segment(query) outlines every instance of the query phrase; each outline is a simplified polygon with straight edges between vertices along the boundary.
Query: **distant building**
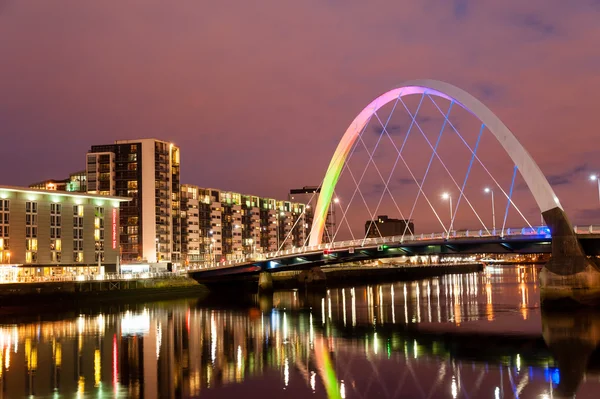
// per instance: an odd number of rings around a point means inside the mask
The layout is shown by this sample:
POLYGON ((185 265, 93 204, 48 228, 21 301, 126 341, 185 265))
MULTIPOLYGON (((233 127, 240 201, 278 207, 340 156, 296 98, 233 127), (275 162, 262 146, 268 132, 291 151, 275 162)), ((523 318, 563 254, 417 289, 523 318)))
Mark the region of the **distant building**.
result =
MULTIPOLYGON (((7 268, 0 268, 0 273, 17 273, 21 276, 56 276, 64 274, 94 274, 101 273, 104 266, 106 272, 115 272, 120 249, 119 240, 119 205, 130 200, 125 198, 32 189, 7 186, 0 186, 0 264, 16 266, 18 270, 7 268)), ((16 276, 3 276, 7 278, 16 276)))
MULTIPOLYGON (((310 233, 314 217, 314 213, 321 190, 320 187, 309 186, 305 186, 300 189, 291 189, 288 198, 291 201, 307 204, 306 215, 305 214, 308 234, 310 233)), ((335 205, 333 202, 329 207, 326 219, 322 240, 323 244, 330 242, 336 231, 336 220, 335 205)))
POLYGON ((130 202, 122 203, 120 217, 121 228, 120 235, 123 262, 147 262, 157 268, 168 268, 170 264, 176 264, 180 261, 181 247, 180 204, 180 149, 171 143, 154 139, 118 140, 114 144, 100 145, 93 145, 87 155, 86 169, 88 188, 88 192, 101 195, 114 195, 131 198, 130 202))
POLYGON ((308 233, 305 217, 305 204, 226 191, 210 188, 202 188, 187 184, 181 186, 182 212, 182 235, 183 259, 188 264, 240 259, 248 255, 272 252, 303 246, 308 233))
POLYGON ((412 220, 400 219, 394 219, 390 218, 386 215, 381 215, 375 220, 370 220, 365 222, 365 233, 367 238, 374 238, 396 236, 409 235, 414 234, 414 224, 412 220))
POLYGON ((53 191, 80 192, 84 193, 87 192, 86 170, 70 174, 68 178, 59 180, 51 179, 36 183, 30 185, 29 188, 33 189, 53 191))

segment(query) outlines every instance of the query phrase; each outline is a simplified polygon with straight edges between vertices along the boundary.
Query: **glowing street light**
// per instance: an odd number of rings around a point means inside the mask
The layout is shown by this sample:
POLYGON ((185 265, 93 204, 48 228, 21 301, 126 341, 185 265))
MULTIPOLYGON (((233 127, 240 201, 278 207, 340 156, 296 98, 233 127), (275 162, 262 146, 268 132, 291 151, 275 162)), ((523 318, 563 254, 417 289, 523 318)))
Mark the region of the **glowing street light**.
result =
POLYGON ((444 192, 441 197, 442 197, 443 200, 447 200, 449 201, 450 217, 450 229, 449 229, 451 232, 452 228, 453 212, 452 199, 451 195, 447 192, 444 192))
POLYGON ((337 198, 334 198, 334 203, 338 204, 340 202, 339 198, 335 197, 337 198))
POLYGON ((598 175, 597 174, 593 174, 589 176, 591 181, 596 181, 598 186, 599 200, 600 202, 600 179, 598 175))
POLYGON ((490 193, 491 195, 492 212, 493 224, 493 230, 495 235, 496 225, 495 211, 494 200, 494 193, 493 189, 487 187, 483 189, 486 194, 490 193))

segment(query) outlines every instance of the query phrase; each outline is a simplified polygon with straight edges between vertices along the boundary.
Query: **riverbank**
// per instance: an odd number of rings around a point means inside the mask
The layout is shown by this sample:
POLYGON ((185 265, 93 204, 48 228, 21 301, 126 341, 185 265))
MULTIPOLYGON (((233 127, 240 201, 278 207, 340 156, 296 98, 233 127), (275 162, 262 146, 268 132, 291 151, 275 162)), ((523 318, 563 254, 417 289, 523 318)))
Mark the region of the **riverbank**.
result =
POLYGON ((121 301, 136 302, 164 298, 176 298, 185 296, 196 295, 200 296, 208 294, 207 287, 186 276, 173 275, 167 278, 154 278, 111 281, 97 280, 80 282, 76 281, 60 282, 10 283, 0 285, 0 312, 6 311, 10 308, 32 305, 54 307, 77 302, 78 304, 100 302, 104 303, 121 301))

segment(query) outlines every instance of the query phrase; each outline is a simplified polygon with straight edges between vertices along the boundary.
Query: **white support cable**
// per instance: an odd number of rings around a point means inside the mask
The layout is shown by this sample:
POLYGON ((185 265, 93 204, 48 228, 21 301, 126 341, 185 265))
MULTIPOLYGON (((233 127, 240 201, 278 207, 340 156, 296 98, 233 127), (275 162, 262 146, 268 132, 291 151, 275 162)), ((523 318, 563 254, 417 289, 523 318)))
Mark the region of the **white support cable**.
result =
MULTIPOLYGON (((378 211, 384 196, 385 196, 386 190, 389 194, 391 199, 399 213, 402 219, 405 219, 404 215, 400 209, 394 197, 389 188, 389 181, 390 181, 394 171, 397 164, 397 161, 396 161, 387 181, 384 179, 382 174, 374 161, 373 160, 373 164, 380 178, 384 184, 384 189, 376 208, 374 214, 377 214, 378 211)), ((388 138, 392 141, 391 137, 387 131, 387 121, 385 126, 376 112, 374 114, 382 126, 383 127, 382 136, 384 132, 387 133, 388 138)), ((367 233, 364 237, 366 238, 367 233)), ((371 224, 373 221, 371 219, 371 224)))
MULTIPOLYGON (((465 189, 472 167, 474 159, 474 154, 469 162, 469 166, 465 175, 462 186, 463 191, 465 189)), ((463 196, 462 190, 458 200, 456 201, 456 205, 453 213, 453 217, 451 223, 453 227, 455 218, 457 214, 459 205, 461 200, 463 196)), ((475 147, 474 151, 476 154, 485 126, 486 125, 482 124, 480 129, 475 147)), ((489 231, 486 227, 486 231, 489 235, 489 231)))
MULTIPOLYGON (((403 150, 416 120, 412 119, 402 144, 402 145, 399 151, 395 143, 385 128, 384 131, 392 143, 392 144, 398 155, 396 159, 395 164, 401 159, 419 189, 419 192, 423 194, 423 196, 435 215, 443 229, 447 232, 446 228, 442 221, 437 212, 429 200, 422 188, 422 184, 419 183, 406 161, 402 155, 403 150)), ((426 93, 423 93, 420 101, 417 107, 415 114, 418 114, 423 102, 426 93)), ((401 241, 403 240, 405 235, 408 228, 408 223, 404 229, 401 241)), ((409 221, 412 216, 412 214, 418 198, 413 205, 413 208, 408 219, 409 221)), ((414 234, 413 230, 410 234, 414 234)))
MULTIPOLYGON (((374 218, 374 215, 372 215, 368 206, 367 202, 360 189, 358 189, 358 193, 359 193, 362 199, 368 213, 371 218, 374 218)), ((361 180, 357 183, 355 178, 350 168, 348 170, 353 180, 357 186, 357 188, 358 188, 364 176, 364 173, 362 177, 361 175, 361 180)), ((364 245, 364 240, 363 243, 364 245)))
MULTIPOLYGON (((421 133, 432 150, 434 155, 440 162, 445 170, 448 174, 452 181, 455 185, 481 224, 488 233, 490 232, 487 227, 472 205, 468 198, 464 193, 462 189, 453 176, 437 152, 437 145, 435 149, 421 128, 418 122, 415 121, 416 126, 421 133)), ((449 115, 452 107, 453 101, 447 112, 444 117, 445 119, 442 129, 443 130, 445 129, 446 123, 450 123, 449 119, 449 115)), ((408 109, 402 100, 400 100, 403 104, 405 106, 406 110, 412 118, 415 118, 408 109)), ((455 214, 451 220, 450 229, 452 229, 452 223, 455 217, 455 214)), ((432 98, 428 96, 430 99, 432 98)))
MULTIPOLYGON (((369 156, 369 158, 358 182, 356 180, 350 168, 346 162, 343 170, 348 170, 356 187, 353 193, 350 201, 348 205, 348 209, 357 192, 359 193, 368 212, 372 220, 373 216, 374 217, 371 213, 367 203, 360 189, 360 185, 370 165, 373 160, 373 155, 377 149, 379 144, 381 140, 382 134, 378 139, 372 153, 369 150, 362 139, 362 135, 366 130, 366 128, 375 112, 370 115, 368 120, 363 129, 359 135, 359 140, 365 148, 365 150, 369 156)), ((346 217, 347 209, 344 213, 343 217, 346 217)))
MULTIPOLYGON (((384 189, 376 207, 374 214, 377 214, 382 201, 386 191, 387 190, 391 198, 399 212, 402 219, 405 219, 395 200, 391 192, 388 187, 389 183, 397 165, 398 161, 398 157, 397 157, 391 172, 388 177, 387 181, 383 179, 383 177, 378 169, 375 165, 377 171, 384 184, 384 189)), ((388 117, 385 124, 383 124, 377 112, 374 112, 371 116, 375 115, 382 127, 381 137, 383 136, 384 130, 385 132, 395 110, 399 100, 402 95, 402 90, 398 95, 398 96, 388 117)), ((365 234, 364 238, 366 238, 375 220, 371 219, 368 228, 365 229, 365 234)), ((382 237, 379 227, 375 224, 380 237, 382 237)))
MULTIPOLYGON (((345 221, 351 235, 353 241, 356 239, 352 231, 352 229, 347 218, 344 218, 345 221)), ((337 235, 338 234, 341 227, 341 226, 336 229, 336 230, 331 241, 334 242, 337 235)), ((343 209, 340 205, 340 208, 342 209, 343 215, 341 216, 345 216, 345 212, 344 214, 343 209)), ((337 197, 334 190, 334 198, 338 198, 337 197)), ((335 200, 334 203, 335 205, 335 200)))
MULTIPOLYGON (((343 169, 338 179, 338 183, 345 171, 348 170, 352 174, 350 167, 348 162, 351 157, 358 146, 358 141, 355 141, 349 158, 345 161, 343 169)), ((358 190, 358 185, 352 195, 345 210, 342 209, 342 218, 340 224, 346 220, 346 216, 349 209, 355 197, 358 190)), ((372 114, 359 135, 360 137, 364 133, 372 116, 372 114)), ((365 173, 368 166, 368 162, 366 167, 363 171, 361 180, 365 173)), ((351 229, 350 229, 353 239, 354 237, 351 229)), ((334 236, 337 235, 337 230, 334 236)), ((331 207, 331 202, 330 205, 331 207)))
MULTIPOLYGON (((454 126, 450 120, 448 123, 456 134, 458 135, 461 140, 469 150, 475 157, 475 158, 483 168, 492 180, 504 195, 511 203, 515 208, 519 214, 527 224, 531 228, 533 228, 531 224, 512 200, 508 194, 503 190, 501 186, 484 164, 479 157, 475 154, 473 150, 460 134, 454 126)), ((443 111, 439 107, 435 101, 432 101, 438 110, 439 112, 443 114, 443 111)))
MULTIPOLYGON (((435 153, 433 153, 429 160, 428 166, 425 172, 421 183, 418 182, 408 165, 403 156, 402 159, 403 162, 409 171, 415 182, 419 188, 419 190, 413 203, 409 216, 409 220, 411 219, 421 194, 422 194, 431 208, 441 225, 445 232, 448 234, 448 230, 442 221, 437 212, 429 200, 424 191, 422 187, 425 182, 431 166, 433 160, 435 156, 435 153)), ((415 119, 409 111, 405 103, 400 99, 399 101, 401 102, 411 117, 411 126, 417 124, 415 119)), ((437 143, 439 144, 443 130, 443 126, 438 136, 437 143)), ((405 227, 402 237, 402 241, 405 235, 408 225, 408 223, 405 227)), ((414 114, 417 115, 420 109, 421 103, 414 114)), ((389 133, 385 132, 387 133, 389 137, 389 133)))

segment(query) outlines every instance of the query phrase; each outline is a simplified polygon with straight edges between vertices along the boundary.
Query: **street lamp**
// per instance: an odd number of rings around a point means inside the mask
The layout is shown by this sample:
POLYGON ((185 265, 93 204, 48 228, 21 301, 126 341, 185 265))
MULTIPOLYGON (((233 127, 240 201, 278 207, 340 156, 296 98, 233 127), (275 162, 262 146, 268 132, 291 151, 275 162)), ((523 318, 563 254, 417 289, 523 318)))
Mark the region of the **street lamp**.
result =
POLYGON ((452 198, 450 194, 446 192, 445 191, 442 195, 442 199, 447 200, 449 201, 450 217, 450 232, 452 229, 453 212, 452 199, 452 198))
POLYGON ((486 194, 489 193, 491 194, 491 203, 492 209, 493 227, 493 231, 495 235, 496 225, 495 211, 494 200, 494 192, 491 188, 487 187, 483 189, 486 194))
POLYGON ((598 185, 599 200, 600 202, 600 177, 598 175, 594 174, 590 175, 590 181, 596 181, 598 185))

